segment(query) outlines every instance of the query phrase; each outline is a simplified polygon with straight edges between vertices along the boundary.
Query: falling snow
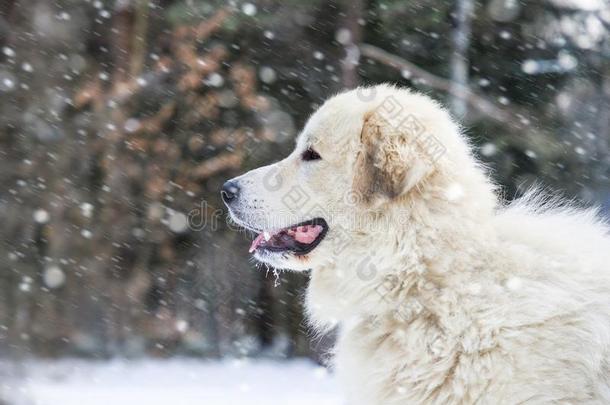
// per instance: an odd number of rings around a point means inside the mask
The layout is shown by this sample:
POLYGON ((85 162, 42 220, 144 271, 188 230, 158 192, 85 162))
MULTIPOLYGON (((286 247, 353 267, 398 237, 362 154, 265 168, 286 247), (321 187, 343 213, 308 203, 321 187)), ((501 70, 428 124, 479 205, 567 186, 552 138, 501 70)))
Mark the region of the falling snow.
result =
POLYGON ((51 289, 55 289, 63 286, 66 280, 65 272, 58 266, 54 265, 49 267, 44 270, 43 275, 43 281, 46 286, 51 289))
POLYGON ((49 221, 50 217, 49 213, 45 210, 43 209, 39 209, 34 212, 33 217, 36 222, 40 224, 45 224, 49 221))
MULTIPOLYGON (((211 2, 184 0, 160 1, 32 1, 28 9, 15 5, 9 17, 0 9, 0 175, 4 192, 0 194, 0 259, 7 277, 0 277, 0 365, 0 404, 10 395, 10 405, 133 404, 166 404, 172 402, 206 404, 340 404, 330 371, 309 361, 291 360, 296 353, 320 359, 333 343, 313 341, 302 310, 306 276, 257 267, 246 253, 251 236, 229 224, 217 191, 225 180, 246 170, 275 161, 290 152, 303 123, 327 97, 353 85, 389 82, 434 96, 463 124, 464 133, 508 200, 532 184, 543 183, 569 197, 600 206, 601 213, 610 213, 610 143, 608 135, 610 7, 606 0, 549 0, 544 7, 527 8, 519 0, 492 0, 476 5, 469 21, 456 19, 455 5, 445 1, 424 9, 411 2, 226 2, 226 16, 211 2), (36 356, 141 359, 136 361, 39 361, 36 356), (8 380, 3 356, 32 358, 8 380), (178 356, 223 360, 206 362, 186 360, 178 356), (363 10, 347 10, 346 3, 361 4, 363 10), (152 357, 176 359, 167 361, 145 360, 152 357)), ((461 184, 449 184, 441 191, 449 202, 468 198, 461 184)), ((525 287, 519 278, 507 278, 497 288, 518 291, 525 287)), ((464 285, 471 294, 485 294, 485 284, 464 285)))

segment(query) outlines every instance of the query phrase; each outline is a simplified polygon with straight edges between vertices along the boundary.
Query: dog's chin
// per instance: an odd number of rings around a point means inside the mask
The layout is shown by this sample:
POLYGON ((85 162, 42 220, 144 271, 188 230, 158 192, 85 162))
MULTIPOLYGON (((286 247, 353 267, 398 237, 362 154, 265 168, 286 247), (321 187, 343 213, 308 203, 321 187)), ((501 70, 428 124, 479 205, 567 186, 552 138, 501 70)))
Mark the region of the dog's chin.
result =
POLYGON ((280 253, 265 251, 254 251, 253 257, 259 262, 274 268, 279 269, 295 271, 306 271, 311 269, 311 262, 308 255, 297 256, 291 253, 280 253))

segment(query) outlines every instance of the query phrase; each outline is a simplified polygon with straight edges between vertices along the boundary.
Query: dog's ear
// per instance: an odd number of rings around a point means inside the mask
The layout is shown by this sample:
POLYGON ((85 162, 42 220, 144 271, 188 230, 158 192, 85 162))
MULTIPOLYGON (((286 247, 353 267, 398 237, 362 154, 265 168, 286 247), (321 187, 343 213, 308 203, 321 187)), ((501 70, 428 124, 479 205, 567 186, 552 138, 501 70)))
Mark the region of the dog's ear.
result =
POLYGON ((360 140, 360 149, 356 159, 353 183, 353 192, 368 206, 373 206, 396 198, 406 193, 420 182, 431 170, 429 162, 418 153, 418 134, 415 134, 406 127, 395 125, 389 120, 384 118, 382 113, 374 111, 365 115, 360 140))

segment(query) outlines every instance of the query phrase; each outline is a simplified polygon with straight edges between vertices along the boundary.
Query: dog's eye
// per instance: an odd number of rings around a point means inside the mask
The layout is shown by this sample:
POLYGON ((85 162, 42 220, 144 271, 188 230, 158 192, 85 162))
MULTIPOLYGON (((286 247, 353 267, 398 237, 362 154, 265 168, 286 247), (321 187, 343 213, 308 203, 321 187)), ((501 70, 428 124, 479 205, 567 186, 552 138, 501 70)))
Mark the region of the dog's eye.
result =
POLYGON ((310 161, 317 160, 321 159, 321 157, 317 152, 310 148, 307 149, 307 150, 302 153, 302 157, 303 161, 310 161))

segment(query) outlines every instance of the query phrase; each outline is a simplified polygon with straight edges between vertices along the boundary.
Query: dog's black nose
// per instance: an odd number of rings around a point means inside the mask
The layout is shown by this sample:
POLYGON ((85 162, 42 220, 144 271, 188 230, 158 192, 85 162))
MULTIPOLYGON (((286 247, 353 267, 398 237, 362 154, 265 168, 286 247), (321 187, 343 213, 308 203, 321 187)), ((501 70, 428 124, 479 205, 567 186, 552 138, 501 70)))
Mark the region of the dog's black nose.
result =
POLYGON ((239 193, 239 188, 237 182, 230 180, 223 184, 221 192, 221 196, 225 204, 229 204, 236 199, 239 193))

